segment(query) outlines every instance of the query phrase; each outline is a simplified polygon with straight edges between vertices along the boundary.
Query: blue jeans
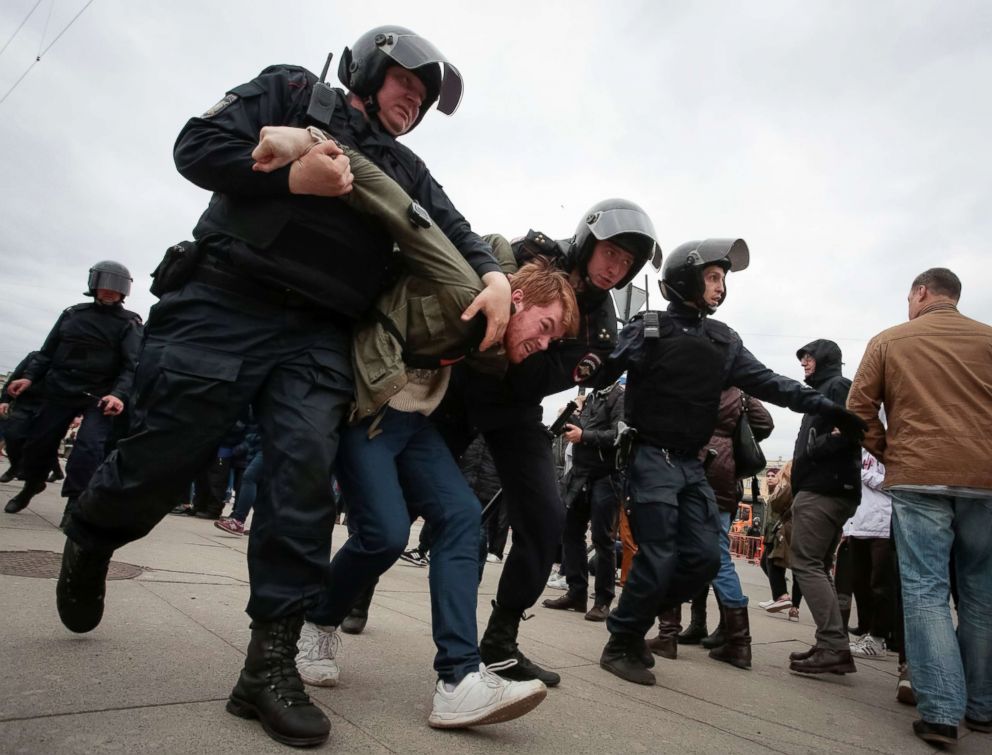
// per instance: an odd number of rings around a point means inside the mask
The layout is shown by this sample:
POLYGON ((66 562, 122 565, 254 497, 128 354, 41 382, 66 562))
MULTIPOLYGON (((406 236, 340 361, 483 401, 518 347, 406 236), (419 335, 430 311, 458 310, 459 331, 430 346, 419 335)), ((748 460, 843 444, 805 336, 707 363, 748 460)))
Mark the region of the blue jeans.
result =
POLYGON ((352 533, 330 563, 326 592, 319 605, 307 618, 321 624, 338 625, 359 597, 387 570, 407 547, 411 520, 420 514, 432 527, 431 558, 429 575, 433 636, 437 650, 434 666, 441 680, 456 683, 479 667, 476 608, 481 507, 436 429, 424 415, 386 409, 378 428, 381 432, 369 440, 370 419, 342 430, 335 471, 349 507, 349 527, 352 533))
POLYGON ((232 513, 233 518, 244 524, 255 502, 259 485, 262 481, 263 465, 263 457, 262 452, 258 451, 249 462, 243 475, 232 513))
POLYGON ((957 725, 963 714, 980 721, 992 720, 992 546, 992 490, 987 498, 968 498, 907 491, 892 490, 893 526, 902 584, 906 653, 918 702, 917 709, 926 722, 957 725), (949 602, 949 568, 953 548, 959 596, 957 633, 953 626, 949 602))
POLYGON ((720 565, 718 573, 713 580, 712 585, 722 605, 728 608, 739 608, 748 606, 748 598, 744 593, 730 553, 730 543, 729 532, 731 525, 731 513, 720 511, 721 534, 720 539, 720 565))

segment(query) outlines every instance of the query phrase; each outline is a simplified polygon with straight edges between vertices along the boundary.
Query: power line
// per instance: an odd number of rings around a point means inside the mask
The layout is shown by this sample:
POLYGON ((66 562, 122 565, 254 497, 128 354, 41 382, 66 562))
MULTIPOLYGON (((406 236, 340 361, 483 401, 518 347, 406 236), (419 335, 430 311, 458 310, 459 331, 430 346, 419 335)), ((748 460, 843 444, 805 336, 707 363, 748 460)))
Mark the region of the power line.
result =
POLYGON ((38 7, 41 4, 42 0, 38 0, 15 30, 1 49, 0 47, 0 56, 4 52, 38 7))
POLYGON ((81 10, 75 15, 46 48, 39 53, 36 58, 3 96, 0 100, 0 106, 4 102, 37 63, 40 62, 42 56, 46 54, 58 41, 62 36, 74 23, 91 4, 94 0, 88 0, 81 10))

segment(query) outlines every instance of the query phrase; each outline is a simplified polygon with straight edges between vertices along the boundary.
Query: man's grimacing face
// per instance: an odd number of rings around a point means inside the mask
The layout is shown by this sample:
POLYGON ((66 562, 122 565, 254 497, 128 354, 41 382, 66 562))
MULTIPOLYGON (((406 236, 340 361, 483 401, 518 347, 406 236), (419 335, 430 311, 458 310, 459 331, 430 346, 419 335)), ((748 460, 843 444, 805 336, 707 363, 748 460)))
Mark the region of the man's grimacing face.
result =
POLYGON ((533 353, 546 350, 552 341, 564 336, 564 328, 562 323, 563 307, 561 302, 557 301, 547 306, 528 305, 524 299, 523 292, 519 289, 513 291, 511 298, 516 309, 509 319, 504 336, 503 343, 508 361, 512 364, 520 363, 533 353))
POLYGON ((420 108, 426 96, 426 86, 416 74, 400 66, 392 66, 387 69, 383 83, 376 95, 376 99, 379 107, 378 116, 384 128, 394 136, 399 136, 409 131, 416 122, 420 112, 420 108))

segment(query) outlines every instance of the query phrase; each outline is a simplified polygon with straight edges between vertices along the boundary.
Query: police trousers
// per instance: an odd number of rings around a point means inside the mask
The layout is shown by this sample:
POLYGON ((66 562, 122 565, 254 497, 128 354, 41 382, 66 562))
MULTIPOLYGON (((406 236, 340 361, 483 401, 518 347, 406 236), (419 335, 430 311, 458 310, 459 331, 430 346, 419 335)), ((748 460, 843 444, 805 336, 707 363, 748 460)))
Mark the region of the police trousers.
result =
POLYGON ((714 494, 706 479, 701 462, 695 457, 674 455, 655 447, 645 445, 637 448, 628 470, 628 499, 626 503, 630 526, 638 549, 617 606, 606 621, 610 633, 644 636, 660 612, 689 600, 716 575, 720 564, 720 520, 714 494))
POLYGON ((246 610, 253 620, 268 621, 304 610, 314 604, 326 580, 334 513, 329 471, 338 447, 338 427, 351 401, 350 329, 339 315, 324 310, 266 301, 194 281, 166 295, 152 308, 135 377, 129 433, 96 471, 66 529, 67 536, 86 549, 111 550, 143 537, 167 514, 191 478, 213 457, 221 440, 249 403, 253 406, 261 430, 265 481, 257 498, 248 555, 251 596, 246 610))

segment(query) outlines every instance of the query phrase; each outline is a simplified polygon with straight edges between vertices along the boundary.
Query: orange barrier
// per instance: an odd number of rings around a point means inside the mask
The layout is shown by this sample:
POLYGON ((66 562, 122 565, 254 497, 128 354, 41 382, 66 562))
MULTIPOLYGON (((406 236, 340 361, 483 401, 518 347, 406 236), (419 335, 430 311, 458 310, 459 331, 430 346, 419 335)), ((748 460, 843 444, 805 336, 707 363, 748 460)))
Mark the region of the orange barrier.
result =
POLYGON ((730 552, 733 557, 743 558, 753 563, 760 561, 764 547, 764 542, 762 537, 758 536, 753 537, 731 532, 729 536, 730 538, 730 552))

